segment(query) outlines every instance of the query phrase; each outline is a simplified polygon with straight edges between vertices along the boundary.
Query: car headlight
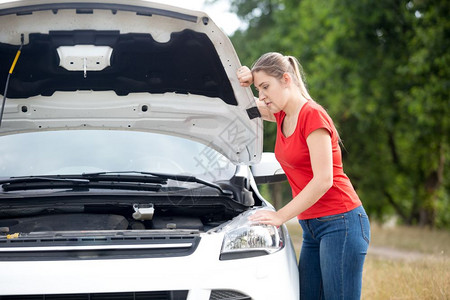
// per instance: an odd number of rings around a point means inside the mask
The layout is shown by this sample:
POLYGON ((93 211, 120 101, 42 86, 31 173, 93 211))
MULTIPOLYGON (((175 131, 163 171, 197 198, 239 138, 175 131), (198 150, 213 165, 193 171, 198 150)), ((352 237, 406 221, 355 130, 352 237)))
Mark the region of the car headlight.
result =
POLYGON ((281 229, 274 226, 256 223, 248 220, 248 217, 257 210, 250 210, 236 217, 229 223, 224 226, 221 230, 224 234, 224 239, 222 245, 220 260, 225 260, 252 257, 270 254, 279 251, 284 246, 281 229))

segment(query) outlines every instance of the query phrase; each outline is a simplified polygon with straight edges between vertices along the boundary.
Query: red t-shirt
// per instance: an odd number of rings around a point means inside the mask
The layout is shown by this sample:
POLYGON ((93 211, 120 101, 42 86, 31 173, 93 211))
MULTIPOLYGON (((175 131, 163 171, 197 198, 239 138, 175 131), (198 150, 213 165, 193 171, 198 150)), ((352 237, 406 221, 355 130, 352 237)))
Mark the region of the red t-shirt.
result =
POLYGON ((310 99, 301 109, 298 118, 297 125, 293 134, 286 138, 281 130, 281 125, 286 114, 282 111, 275 114, 277 125, 277 136, 275 148, 275 154, 284 171, 291 186, 293 198, 306 186, 313 176, 308 146, 306 140, 309 134, 318 129, 322 128, 327 130, 331 136, 333 165, 333 185, 313 206, 298 215, 298 219, 308 219, 347 212, 361 205, 361 202, 349 179, 343 170, 341 151, 339 144, 339 136, 332 120, 322 106, 310 99))

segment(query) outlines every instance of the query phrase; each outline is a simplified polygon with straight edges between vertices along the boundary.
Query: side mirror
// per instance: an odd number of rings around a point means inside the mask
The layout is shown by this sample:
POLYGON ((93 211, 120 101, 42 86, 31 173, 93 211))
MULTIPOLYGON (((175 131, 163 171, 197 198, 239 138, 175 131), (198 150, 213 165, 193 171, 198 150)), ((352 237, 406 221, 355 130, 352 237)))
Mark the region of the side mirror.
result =
POLYGON ((251 166, 251 170, 256 183, 259 184, 281 182, 287 180, 287 178, 283 170, 278 162, 275 157, 275 153, 266 152, 262 153, 261 161, 256 164, 251 166))

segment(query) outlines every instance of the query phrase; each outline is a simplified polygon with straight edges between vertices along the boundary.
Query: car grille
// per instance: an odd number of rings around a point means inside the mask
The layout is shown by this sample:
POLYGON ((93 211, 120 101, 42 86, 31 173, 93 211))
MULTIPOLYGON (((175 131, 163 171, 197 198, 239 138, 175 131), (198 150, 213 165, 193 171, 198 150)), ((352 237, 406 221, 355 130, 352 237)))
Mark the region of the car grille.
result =
POLYGON ((67 294, 45 295, 28 295, 6 296, 0 296, 0 300, 186 300, 188 291, 156 291, 154 292, 137 292, 115 293, 103 293, 81 294, 67 294))
POLYGON ((193 253, 197 247, 201 239, 198 233, 178 234, 162 234, 142 233, 135 236, 131 230, 122 236, 113 235, 108 237, 106 233, 90 232, 84 232, 82 237, 76 236, 79 234, 66 232, 57 237, 52 238, 34 237, 32 235, 11 239, 4 238, 0 237, 0 261, 41 260, 72 260, 95 259, 116 259, 134 257, 134 258, 167 257, 185 256, 193 253))
POLYGON ((251 300, 251 297, 248 296, 239 292, 230 290, 212 290, 210 298, 210 300, 251 300))
MULTIPOLYGON (((46 294, 38 295, 28 295, 0 296, 0 300, 187 300, 188 291, 155 291, 153 292, 136 292, 114 293, 100 293, 78 294, 64 294, 44 295, 46 294)), ((252 298, 236 291, 226 290, 213 290, 211 293, 210 300, 250 300, 252 298)))

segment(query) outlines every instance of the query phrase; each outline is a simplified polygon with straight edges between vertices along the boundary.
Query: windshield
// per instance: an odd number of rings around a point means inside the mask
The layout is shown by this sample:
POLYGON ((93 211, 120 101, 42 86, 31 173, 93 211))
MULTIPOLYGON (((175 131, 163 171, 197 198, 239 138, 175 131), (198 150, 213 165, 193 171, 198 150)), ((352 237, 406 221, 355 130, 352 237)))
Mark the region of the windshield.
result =
POLYGON ((211 181, 230 179, 233 175, 236 167, 225 157, 216 151, 202 144, 189 140, 172 136, 142 132, 103 130, 67 130, 65 131, 47 131, 35 133, 25 133, 0 137, 0 177, 39 175, 76 174, 95 172, 126 171, 151 172, 192 175, 211 181))

